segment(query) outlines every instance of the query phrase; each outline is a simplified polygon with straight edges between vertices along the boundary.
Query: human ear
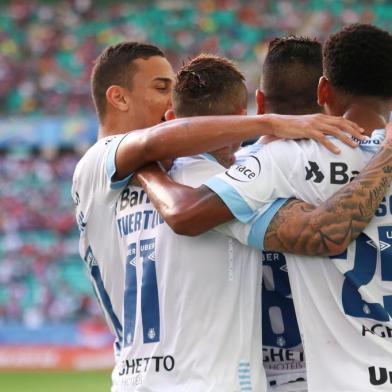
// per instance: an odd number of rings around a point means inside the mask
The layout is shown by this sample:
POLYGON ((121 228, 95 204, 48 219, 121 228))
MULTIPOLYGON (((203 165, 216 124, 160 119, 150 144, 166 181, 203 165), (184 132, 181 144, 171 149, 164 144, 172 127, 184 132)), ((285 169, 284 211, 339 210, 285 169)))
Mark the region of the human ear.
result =
POLYGON ((130 100, 126 91, 127 90, 122 87, 117 85, 112 85, 107 89, 106 94, 106 99, 108 103, 118 110, 122 111, 124 112, 128 110, 130 105, 130 100))

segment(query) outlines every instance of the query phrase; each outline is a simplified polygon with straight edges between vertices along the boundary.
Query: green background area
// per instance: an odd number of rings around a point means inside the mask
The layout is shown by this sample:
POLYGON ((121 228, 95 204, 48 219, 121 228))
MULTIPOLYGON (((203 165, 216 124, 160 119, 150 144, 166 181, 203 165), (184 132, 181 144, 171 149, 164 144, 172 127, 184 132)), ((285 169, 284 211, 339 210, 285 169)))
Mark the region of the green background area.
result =
POLYGON ((5 392, 110 392, 111 378, 110 371, 80 372, 56 372, 58 371, 48 372, 35 371, 33 372, 0 372, 0 391, 5 392))

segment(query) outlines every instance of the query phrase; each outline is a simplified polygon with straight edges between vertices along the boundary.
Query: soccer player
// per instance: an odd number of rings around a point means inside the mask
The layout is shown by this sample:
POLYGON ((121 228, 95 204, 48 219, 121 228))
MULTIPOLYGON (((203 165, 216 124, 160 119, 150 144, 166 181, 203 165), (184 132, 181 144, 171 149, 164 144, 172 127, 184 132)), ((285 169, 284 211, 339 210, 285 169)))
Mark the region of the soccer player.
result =
MULTIPOLYGON (((263 252, 262 316, 263 362, 270 391, 306 391, 306 367, 302 343, 294 308, 284 254, 276 252, 263 252)), ((276 38, 270 42, 261 77, 261 88, 256 93, 258 114, 270 113, 287 114, 305 114, 321 112, 321 108, 317 103, 317 88, 319 79, 322 75, 322 50, 321 43, 315 40, 304 37, 290 36, 282 38, 276 38)))
MULTIPOLYGON (((124 322, 124 349, 118 367, 118 390, 130 385, 129 390, 170 391, 266 391, 266 380, 262 370, 261 342, 261 309, 260 305, 261 287, 261 255, 256 251, 218 232, 209 232, 195 238, 177 235, 163 222, 141 188, 130 185, 123 190, 116 208, 116 217, 122 257, 125 262, 124 322)), ((238 115, 246 113, 247 101, 247 92, 242 75, 231 62, 223 58, 209 55, 200 55, 183 66, 177 75, 173 93, 173 109, 166 114, 167 119, 205 115, 238 115)), ((175 160, 170 172, 173 178, 188 185, 199 186, 212 175, 221 173, 233 163, 238 144, 231 144, 223 148, 198 155, 175 160)))
MULTIPOLYGON (((237 218, 246 222, 261 208, 262 213, 254 230, 258 232, 258 243, 251 238, 249 242, 256 246, 302 254, 312 251, 321 255, 328 254, 328 245, 342 242, 341 234, 348 235, 359 229, 358 223, 376 208, 376 213, 369 226, 347 249, 332 257, 302 257, 287 253, 286 257, 297 315, 305 346, 309 391, 387 391, 391 389, 390 377, 392 352, 391 337, 392 296, 391 273, 392 226, 390 181, 392 176, 392 124, 388 124, 386 135, 383 130, 372 132, 376 128, 384 128, 389 116, 389 110, 392 100, 392 35, 371 25, 356 24, 347 27, 328 38, 323 51, 324 75, 319 84, 318 100, 328 113, 348 116, 363 126, 371 137, 368 141, 361 142, 361 148, 355 151, 344 148, 342 156, 337 159, 321 150, 312 142, 276 142, 263 146, 262 153, 257 153, 241 166, 234 166, 223 175, 206 183, 218 193, 237 218), (311 203, 324 201, 355 177, 357 182, 364 186, 358 197, 369 196, 369 204, 361 204, 356 217, 349 221, 342 221, 338 216, 353 205, 348 203, 344 187, 336 193, 341 196, 341 204, 331 208, 330 222, 315 216, 305 224, 299 220, 304 213, 302 206, 299 210, 296 202, 289 202, 277 212, 275 197, 299 197, 311 203), (358 174, 381 144, 384 148, 378 153, 380 181, 375 187, 372 178, 378 174, 369 172, 369 182, 363 180, 363 174, 358 174), (310 231, 314 232, 319 243, 308 240, 310 231)), ((200 221, 193 219, 193 232, 203 230, 211 206, 224 210, 217 198, 204 188, 193 192, 186 190, 187 202, 196 203, 198 199, 205 198, 187 216, 198 214, 200 221)))
POLYGON ((118 246, 114 205, 134 170, 151 161, 194 154, 205 150, 207 146, 218 148, 229 142, 238 142, 243 139, 269 133, 285 137, 314 137, 327 147, 335 151, 335 147, 321 131, 334 134, 349 143, 346 136, 339 133, 339 129, 348 128, 352 134, 360 136, 359 127, 344 119, 327 116, 308 117, 282 116, 248 117, 244 116, 218 117, 180 120, 152 127, 163 120, 165 111, 170 107, 173 78, 173 71, 160 49, 154 46, 132 42, 124 42, 107 48, 98 58, 93 71, 91 84, 93 97, 99 119, 98 142, 87 151, 76 167, 73 179, 72 195, 76 206, 76 215, 80 233, 79 251, 89 270, 94 286, 108 322, 116 336, 116 354, 120 352, 123 345, 123 310, 125 265, 121 259, 118 246))

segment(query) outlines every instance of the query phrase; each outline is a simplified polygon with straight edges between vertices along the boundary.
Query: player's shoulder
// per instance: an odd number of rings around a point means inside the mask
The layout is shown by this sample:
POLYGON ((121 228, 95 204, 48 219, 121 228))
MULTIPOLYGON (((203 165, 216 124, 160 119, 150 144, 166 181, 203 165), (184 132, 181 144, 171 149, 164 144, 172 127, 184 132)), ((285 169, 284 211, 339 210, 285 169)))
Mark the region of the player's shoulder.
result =
POLYGON ((206 153, 196 155, 187 157, 182 157, 175 160, 171 169, 171 174, 183 170, 189 171, 204 168, 209 169, 217 167, 218 169, 223 168, 214 157, 210 154, 206 153))
POLYGON ((89 148, 84 154, 79 161, 76 167, 77 170, 81 170, 82 168, 87 166, 94 165, 99 161, 105 158, 106 154, 105 153, 110 150, 111 145, 120 135, 111 136, 105 137, 100 139, 89 148))
POLYGON ((201 185, 206 180, 214 175, 222 173, 225 169, 222 165, 220 165, 212 155, 205 153, 198 155, 176 159, 169 173, 172 178, 176 181, 187 185, 196 187, 201 185))

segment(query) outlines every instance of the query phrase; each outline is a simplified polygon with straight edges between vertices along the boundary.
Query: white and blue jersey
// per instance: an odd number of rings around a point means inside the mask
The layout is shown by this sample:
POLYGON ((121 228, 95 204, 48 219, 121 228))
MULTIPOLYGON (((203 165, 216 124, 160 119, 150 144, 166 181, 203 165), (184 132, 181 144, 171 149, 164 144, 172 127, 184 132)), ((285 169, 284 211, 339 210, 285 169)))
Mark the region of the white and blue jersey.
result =
MULTIPOLYGON (((266 379, 262 370, 260 297, 261 293, 261 266, 259 253, 216 231, 212 231, 193 238, 177 235, 164 223, 141 188, 129 186, 122 191, 116 207, 116 223, 125 273, 123 322, 124 342, 122 353, 114 373, 114 391, 119 392, 131 391, 210 392, 258 392, 266 390, 266 379)), ((209 177, 224 170, 210 155, 201 155, 176 160, 170 174, 176 181, 192 186, 198 186, 209 177)), ((247 231, 246 226, 237 224, 233 232, 247 231)), ((222 231, 232 231, 221 226, 222 231)))
POLYGON ((119 358, 123 344, 123 321, 124 264, 121 260, 118 240, 115 209, 118 199, 133 173, 119 181, 114 181, 113 176, 115 172, 115 154, 118 146, 125 135, 117 135, 102 138, 89 149, 81 159, 76 167, 73 178, 72 195, 76 208, 75 213, 80 233, 79 248, 80 255, 85 262, 95 291, 108 324, 115 337, 114 347, 115 361, 119 358))
POLYGON ((102 138, 89 149, 81 159, 76 167, 73 178, 72 195, 76 208, 76 218, 80 232, 79 251, 80 255, 85 262, 94 288, 108 324, 115 337, 115 355, 119 354, 123 336, 122 320, 123 304, 122 296, 116 294, 123 291, 123 281, 116 278, 123 276, 124 266, 120 259, 115 218, 115 206, 122 187, 126 184, 128 178, 117 183, 111 181, 114 171, 113 161, 117 146, 123 135, 102 138))
MULTIPOLYGON (((301 337, 296 317, 287 270, 285 255, 277 252, 262 252, 262 260, 263 264, 262 273, 263 278, 262 285, 262 322, 263 364, 269 386, 272 391, 280 385, 290 383, 292 387, 294 381, 306 379, 306 366, 301 337)), ((236 165, 244 164, 248 156, 258 153, 263 145, 257 143, 241 149, 236 155, 236 165)))
MULTIPOLYGON (((345 392, 392 391, 392 385, 392 285, 392 194, 391 189, 382 202, 371 222, 364 232, 343 254, 332 257, 306 257, 287 254, 286 259, 297 316, 304 343, 309 391, 322 392, 345 392)), ((324 201, 358 174, 380 145, 383 133, 376 130, 370 140, 359 143, 361 148, 353 149, 335 140, 343 152, 339 155, 334 155, 313 141, 277 141, 262 147, 262 151, 253 155, 243 164, 234 166, 224 174, 209 180, 206 184, 220 196, 237 218, 246 223, 259 213, 258 220, 253 231, 259 233, 259 245, 261 246, 268 224, 284 199, 295 197, 316 205, 324 201)), ((249 236, 248 243, 254 243, 255 239, 249 236)))

